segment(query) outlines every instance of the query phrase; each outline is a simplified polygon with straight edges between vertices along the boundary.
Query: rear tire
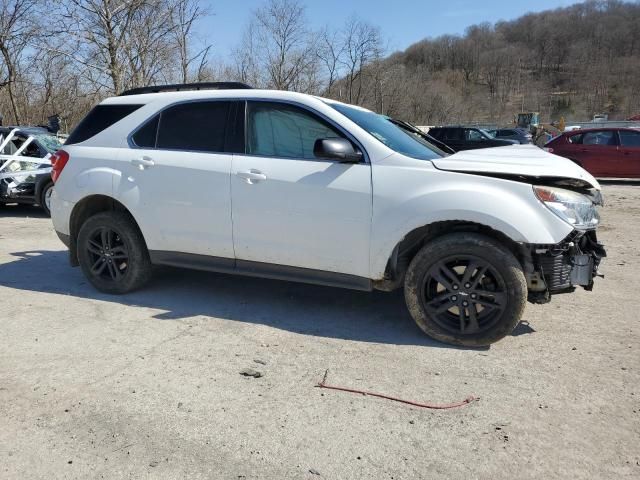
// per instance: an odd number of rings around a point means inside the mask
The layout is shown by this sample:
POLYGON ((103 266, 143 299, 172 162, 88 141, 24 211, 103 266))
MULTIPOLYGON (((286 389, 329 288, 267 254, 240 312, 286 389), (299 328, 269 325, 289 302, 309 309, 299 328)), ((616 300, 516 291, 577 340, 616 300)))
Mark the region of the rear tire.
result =
POLYGON ((51 194, 55 185, 52 181, 48 181, 41 189, 40 194, 38 201, 40 206, 48 216, 51 216, 50 206, 51 194))
POLYGON ((416 255, 410 264, 405 277, 405 298, 408 309, 418 326, 429 336, 439 341, 450 344, 477 347, 491 344, 511 333, 520 320, 526 304, 527 294, 527 285, 521 265, 511 252, 493 239, 482 235, 470 233, 455 233, 438 238, 424 246, 416 255))
POLYGON ((152 273, 152 266, 144 239, 139 229, 130 216, 122 212, 112 211, 97 214, 86 220, 80 229, 77 242, 77 255, 83 273, 95 288, 102 292, 113 294, 124 294, 140 288, 148 282, 152 273))

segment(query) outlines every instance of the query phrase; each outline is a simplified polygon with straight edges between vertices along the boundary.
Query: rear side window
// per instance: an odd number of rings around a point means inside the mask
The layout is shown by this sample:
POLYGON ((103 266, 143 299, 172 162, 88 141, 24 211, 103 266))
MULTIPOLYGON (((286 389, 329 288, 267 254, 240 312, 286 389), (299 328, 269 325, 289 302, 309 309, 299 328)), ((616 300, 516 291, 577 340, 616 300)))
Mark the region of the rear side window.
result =
POLYGON ((172 150, 195 151, 215 153, 229 151, 236 152, 243 148, 242 142, 234 141, 243 136, 241 121, 237 117, 242 114, 239 108, 234 108, 237 102, 219 101, 200 101, 183 103, 172 106, 164 110, 146 122, 133 134, 131 138, 135 146, 142 148, 152 148, 172 150))
POLYGON ((192 102, 176 105, 163 111, 160 116, 156 146, 159 149, 181 150, 211 152, 224 152, 225 136, 231 102, 219 101, 221 102, 192 102))
POLYGON ((66 140, 65 145, 80 143, 96 135, 124 118, 141 107, 143 105, 130 105, 98 105, 91 110, 83 120, 79 123, 66 140))
POLYGON ((620 137, 621 145, 627 147, 640 147, 640 132, 631 131, 625 130, 620 130, 619 133, 620 137))
POLYGON ((572 144, 582 144, 582 142, 583 134, 575 134, 577 135, 572 135, 567 137, 567 141, 572 144))

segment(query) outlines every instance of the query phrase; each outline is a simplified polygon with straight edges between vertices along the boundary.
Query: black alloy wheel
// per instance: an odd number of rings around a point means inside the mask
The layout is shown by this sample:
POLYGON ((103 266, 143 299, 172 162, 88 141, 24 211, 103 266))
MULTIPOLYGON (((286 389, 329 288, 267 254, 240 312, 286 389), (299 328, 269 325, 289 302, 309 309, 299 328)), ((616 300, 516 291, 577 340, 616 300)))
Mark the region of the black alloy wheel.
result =
POLYGON ((505 308, 507 299, 505 282, 502 276, 487 261, 472 255, 459 255, 443 259, 432 266, 425 274, 422 284, 421 302, 436 324, 451 333, 465 335, 482 333, 495 325, 505 308))
POLYGON ((496 239, 474 232, 457 232, 441 236, 425 243, 412 259, 405 275, 404 285, 407 308, 416 323, 426 334, 439 341, 450 344, 474 347, 489 345, 510 334, 521 319, 526 304, 528 289, 522 265, 511 250, 496 239))
POLYGON ((78 260, 84 274, 94 287, 105 293, 118 294, 128 293, 145 285, 152 276, 152 266, 144 238, 138 226, 131 215, 126 212, 116 211, 108 211, 99 213, 87 219, 82 225, 77 237, 77 250, 78 260))
POLYGON ((129 262, 129 256, 128 249, 122 238, 118 232, 108 227, 99 227, 89 234, 89 238, 85 247, 91 260, 91 274, 106 280, 118 281, 127 273, 129 262))

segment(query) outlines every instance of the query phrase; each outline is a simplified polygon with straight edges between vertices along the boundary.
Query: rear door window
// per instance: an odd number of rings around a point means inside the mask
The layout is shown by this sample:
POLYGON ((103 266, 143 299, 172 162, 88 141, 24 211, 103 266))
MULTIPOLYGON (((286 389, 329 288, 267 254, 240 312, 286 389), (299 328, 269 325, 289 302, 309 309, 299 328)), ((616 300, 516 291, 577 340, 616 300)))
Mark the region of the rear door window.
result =
POLYGON ((640 147, 640 132, 631 131, 627 130, 621 130, 617 133, 619 133, 621 145, 625 147, 640 147))
POLYGON ((231 103, 226 101, 211 101, 207 102, 191 102, 175 105, 161 112, 159 122, 156 146, 159 149, 211 152, 224 152, 225 137, 231 103))
POLYGON ((66 140, 65 145, 80 143, 92 137, 118 122, 141 107, 142 105, 126 104, 128 105, 98 105, 91 110, 83 120, 79 123, 66 140))

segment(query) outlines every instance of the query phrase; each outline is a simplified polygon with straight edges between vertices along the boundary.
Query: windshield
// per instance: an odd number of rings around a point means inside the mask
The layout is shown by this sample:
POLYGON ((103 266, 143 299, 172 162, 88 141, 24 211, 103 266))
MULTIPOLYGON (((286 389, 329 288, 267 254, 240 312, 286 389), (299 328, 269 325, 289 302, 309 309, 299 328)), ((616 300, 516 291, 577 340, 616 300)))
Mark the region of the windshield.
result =
POLYGON ((35 135, 35 137, 42 146, 50 153, 54 153, 59 150, 62 145, 58 138, 56 136, 45 134, 41 134, 39 135, 35 135))
POLYGON ((395 125, 384 116, 369 111, 356 108, 341 104, 328 104, 333 108, 351 120, 389 148, 397 152, 416 159, 429 160, 442 158, 442 155, 436 151, 435 147, 427 146, 427 141, 420 141, 418 135, 413 135, 395 125))

